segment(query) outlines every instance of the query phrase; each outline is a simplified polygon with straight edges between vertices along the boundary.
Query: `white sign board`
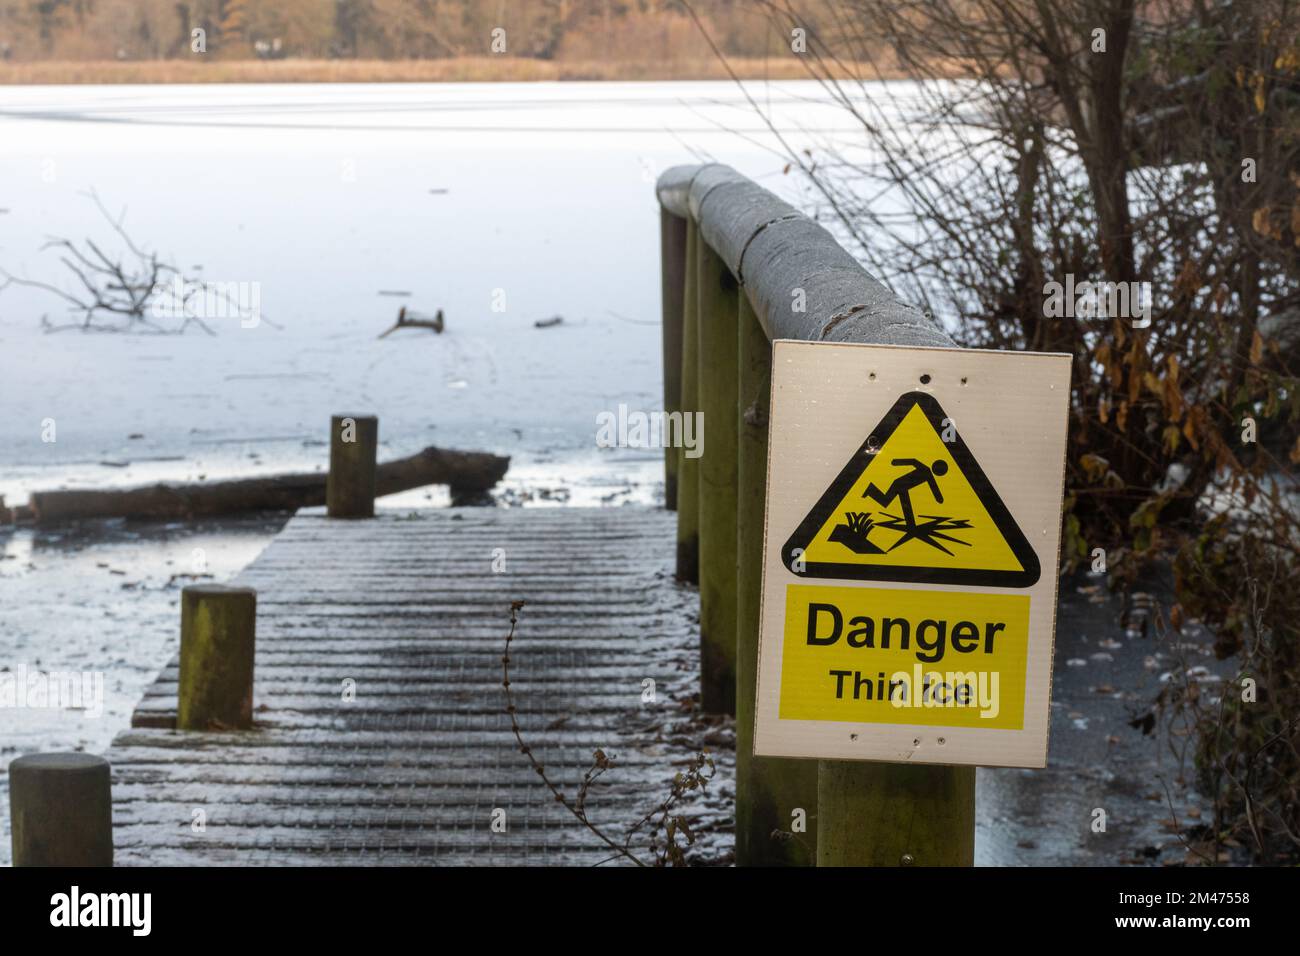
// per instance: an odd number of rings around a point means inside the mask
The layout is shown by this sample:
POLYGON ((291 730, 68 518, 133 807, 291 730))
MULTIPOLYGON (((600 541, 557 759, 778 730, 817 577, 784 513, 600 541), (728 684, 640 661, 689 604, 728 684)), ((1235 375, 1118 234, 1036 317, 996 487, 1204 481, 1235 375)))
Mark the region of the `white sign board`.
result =
POLYGON ((1042 768, 1046 761, 1070 372, 1069 355, 779 341, 774 343, 755 749, 756 755, 1042 768))

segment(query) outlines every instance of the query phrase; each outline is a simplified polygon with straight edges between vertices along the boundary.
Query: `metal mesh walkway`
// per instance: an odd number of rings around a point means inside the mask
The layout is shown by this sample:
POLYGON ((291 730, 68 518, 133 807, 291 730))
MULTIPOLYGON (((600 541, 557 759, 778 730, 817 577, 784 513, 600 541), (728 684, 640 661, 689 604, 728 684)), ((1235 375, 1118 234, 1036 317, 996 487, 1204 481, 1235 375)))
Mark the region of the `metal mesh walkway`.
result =
MULTIPOLYGON (((572 795, 597 746, 616 754, 619 765, 591 798, 592 817, 621 827, 647 811, 665 794, 676 762, 690 754, 681 724, 699 677, 694 593, 672 582, 673 515, 657 509, 451 509, 351 522, 300 513, 237 581, 259 590, 254 731, 243 733, 175 732, 176 661, 162 672, 107 755, 113 766, 115 839, 118 864, 404 864, 595 864, 610 853, 556 803, 516 746, 504 708, 500 665, 512 599, 525 601, 512 653, 512 681, 525 738, 555 779, 572 795), (504 833, 492 829, 495 810, 504 810, 504 833), (654 702, 643 701, 646 679, 654 680, 654 702)), ((712 790, 730 790, 726 765, 712 790)))

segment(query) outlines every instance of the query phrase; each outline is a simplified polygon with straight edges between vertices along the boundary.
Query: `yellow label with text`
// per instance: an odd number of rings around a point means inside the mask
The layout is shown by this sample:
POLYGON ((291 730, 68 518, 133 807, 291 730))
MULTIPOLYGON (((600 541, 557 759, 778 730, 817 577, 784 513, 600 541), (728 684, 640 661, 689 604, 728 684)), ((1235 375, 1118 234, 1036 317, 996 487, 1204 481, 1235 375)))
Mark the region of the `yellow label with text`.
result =
POLYGON ((788 584, 779 710, 780 719, 836 721, 1022 730, 1027 663, 1030 598, 1026 595, 788 584))

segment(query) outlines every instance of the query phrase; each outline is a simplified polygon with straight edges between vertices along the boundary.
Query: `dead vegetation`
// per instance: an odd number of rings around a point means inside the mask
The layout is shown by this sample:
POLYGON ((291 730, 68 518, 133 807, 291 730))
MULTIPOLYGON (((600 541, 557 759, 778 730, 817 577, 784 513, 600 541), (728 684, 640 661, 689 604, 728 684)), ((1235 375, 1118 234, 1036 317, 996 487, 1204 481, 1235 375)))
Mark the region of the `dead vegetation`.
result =
POLYGON ((510 624, 502 658, 502 680, 507 714, 519 749, 554 799, 611 851, 610 860, 621 860, 639 867, 687 866, 687 851, 697 840, 682 805, 690 796, 705 791, 715 772, 714 761, 706 750, 697 751, 687 760, 684 769, 675 773, 667 794, 647 813, 624 828, 621 835, 614 835, 608 826, 597 824, 588 815, 588 801, 594 783, 617 766, 616 758, 600 748, 594 749, 592 763, 583 776, 572 798, 557 784, 526 741, 519 723, 516 699, 511 687, 511 650, 523 601, 514 601, 510 606, 510 624))
POLYGON ((394 324, 377 337, 383 339, 395 331, 414 328, 430 330, 437 334, 441 334, 445 328, 445 317, 442 309, 438 309, 433 319, 407 312, 405 305, 399 309, 398 317, 394 324))
MULTIPOLYGON (((858 144, 790 153, 790 168, 804 175, 821 214, 878 278, 939 317, 965 347, 1066 352, 1073 357, 1063 557, 1070 567, 1101 561, 1111 586, 1124 591, 1172 565, 1176 598, 1163 612, 1172 641, 1185 621, 1199 620, 1216 632, 1218 655, 1238 670, 1225 684, 1186 674, 1166 688, 1158 704, 1191 735, 1202 785, 1215 806, 1208 861, 1226 844, 1247 847, 1259 861, 1300 860, 1300 592, 1285 583, 1300 580, 1300 435, 1300 90, 1300 8, 1284 0, 1238 0, 1187 4, 1163 0, 1042 0, 1032 5, 993 0, 839 0, 815 5, 840 12, 834 38, 810 35, 810 63, 825 89, 862 127, 858 144), (914 85, 879 86, 870 43, 883 38, 914 85), (870 67, 847 83, 834 74, 855 61, 870 67)), ((799 23, 807 4, 770 0, 764 4, 780 30, 799 23)))
MULTIPOLYGON (((346 59, 224 60, 117 60, 0 62, 0 85, 104 84, 331 83, 378 83, 485 82, 700 81, 729 79, 728 71, 708 54, 647 59, 550 61, 510 56, 464 56, 451 59, 354 60, 346 59)), ((805 65, 790 56, 767 58, 743 57, 728 61, 737 75, 749 79, 808 79, 805 65)))
MULTIPOLYGON (((0 79, 9 82, 126 82, 240 82, 307 82, 558 80, 719 79, 726 77, 680 3, 670 0, 516 0, 489 4, 476 0, 192 0, 180 4, 151 0, 0 0, 0 79)), ((741 0, 694 0, 694 5, 742 73, 758 78, 803 76, 803 65, 790 55, 790 36, 774 33, 760 5, 741 0)), ((812 10, 813 26, 835 18, 812 10)))
MULTIPOLYGON (((63 301, 73 319, 68 322, 52 321, 44 315, 41 323, 47 331, 132 332, 159 334, 181 334, 194 327, 210 334, 216 334, 206 320, 214 313, 244 319, 247 306, 231 297, 224 286, 185 276, 177 267, 161 259, 156 251, 142 248, 125 229, 126 209, 113 217, 95 191, 83 193, 93 203, 115 235, 120 248, 105 251, 104 245, 89 236, 79 242, 63 237, 49 237, 40 251, 52 253, 72 278, 71 289, 56 282, 16 275, 0 267, 0 292, 13 285, 39 289, 63 301), (210 301, 220 306, 211 309, 210 301)), ((265 320, 258 312, 257 322, 265 320)))

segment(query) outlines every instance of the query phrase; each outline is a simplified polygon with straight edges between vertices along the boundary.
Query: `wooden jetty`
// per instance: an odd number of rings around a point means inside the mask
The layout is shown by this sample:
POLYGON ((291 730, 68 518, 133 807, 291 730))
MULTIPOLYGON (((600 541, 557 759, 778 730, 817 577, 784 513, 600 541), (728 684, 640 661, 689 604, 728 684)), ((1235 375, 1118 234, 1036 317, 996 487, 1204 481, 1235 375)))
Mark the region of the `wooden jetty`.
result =
POLYGON ((449 509, 355 521, 328 520, 322 513, 301 512, 234 583, 258 589, 253 731, 176 732, 177 660, 161 673, 110 752, 116 864, 591 864, 611 856, 609 850, 555 802, 515 743, 504 707, 501 664, 512 600, 525 601, 512 651, 511 676, 525 738, 552 775, 573 794, 598 745, 617 756, 619 765, 591 798, 592 817, 618 826, 632 822, 665 795, 676 761, 690 750, 665 744, 662 733, 699 685, 695 594, 673 582, 674 516, 662 509, 625 507, 605 509, 449 509), (647 679, 655 681, 655 702, 643 701, 647 679), (504 810, 504 832, 493 831, 496 810, 504 810))

